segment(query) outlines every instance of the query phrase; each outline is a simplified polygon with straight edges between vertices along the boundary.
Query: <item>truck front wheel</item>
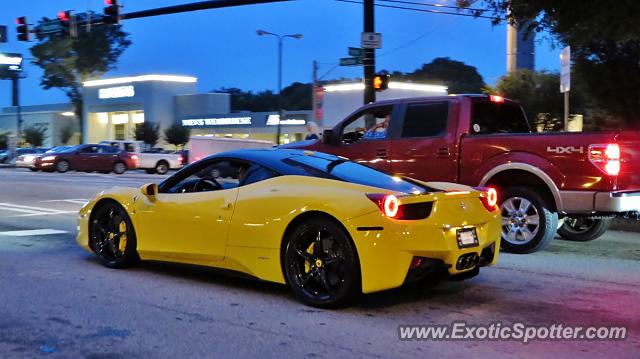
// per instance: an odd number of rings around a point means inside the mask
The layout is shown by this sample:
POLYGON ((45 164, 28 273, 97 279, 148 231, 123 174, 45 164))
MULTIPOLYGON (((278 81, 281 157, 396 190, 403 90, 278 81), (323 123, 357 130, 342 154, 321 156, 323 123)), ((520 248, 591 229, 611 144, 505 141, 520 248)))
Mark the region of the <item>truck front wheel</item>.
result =
POLYGON ((558 226, 558 216, 556 212, 552 212, 548 203, 535 189, 527 187, 512 187, 504 190, 501 195, 502 231, 502 238, 501 247, 508 252, 523 254, 535 252, 543 249, 554 239, 558 226))
POLYGON ((566 217, 563 226, 558 230, 558 234, 564 239, 582 242, 590 241, 601 237, 608 229, 614 218, 602 218, 598 219, 592 218, 580 218, 566 217))

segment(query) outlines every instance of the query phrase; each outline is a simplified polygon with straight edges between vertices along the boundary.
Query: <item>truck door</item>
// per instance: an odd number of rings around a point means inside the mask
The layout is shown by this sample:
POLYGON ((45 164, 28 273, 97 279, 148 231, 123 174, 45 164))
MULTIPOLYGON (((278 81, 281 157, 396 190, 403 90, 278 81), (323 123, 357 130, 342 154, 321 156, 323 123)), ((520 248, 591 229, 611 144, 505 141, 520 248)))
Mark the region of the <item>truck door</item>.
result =
POLYGON ((455 122, 448 120, 453 117, 449 101, 436 101, 434 102, 408 103, 404 104, 404 111, 400 111, 403 121, 399 124, 398 137, 390 141, 391 173, 401 176, 405 176, 427 181, 438 181, 455 182, 457 178, 457 151, 455 122))
POLYGON ((381 106, 370 107, 359 112, 349 118, 334 129, 338 140, 336 144, 323 144, 318 147, 320 151, 342 156, 349 158, 354 161, 370 166, 383 171, 387 172, 391 169, 389 157, 389 144, 392 133, 390 131, 392 126, 390 126, 391 120, 394 115, 394 105, 385 105, 381 106))

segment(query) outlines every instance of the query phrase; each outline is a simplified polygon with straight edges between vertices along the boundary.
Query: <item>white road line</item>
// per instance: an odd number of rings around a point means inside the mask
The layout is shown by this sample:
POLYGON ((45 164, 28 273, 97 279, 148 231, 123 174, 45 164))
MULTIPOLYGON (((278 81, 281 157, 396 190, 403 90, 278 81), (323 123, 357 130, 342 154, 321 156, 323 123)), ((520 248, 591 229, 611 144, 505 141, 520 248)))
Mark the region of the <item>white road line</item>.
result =
POLYGON ((82 204, 82 205, 86 204, 89 200, 85 199, 62 199, 58 200, 51 200, 39 201, 42 203, 52 203, 61 202, 77 204, 82 204))
POLYGON ((0 232, 0 236, 4 235, 5 236, 13 236, 17 237, 30 236, 49 235, 54 234, 65 234, 69 232, 65 231, 52 229, 37 229, 35 230, 28 230, 14 231, 10 231, 0 232))
POLYGON ((40 207, 27 206, 10 203, 0 203, 0 209, 4 209, 13 210, 21 209, 34 211, 54 213, 52 212, 58 212, 58 210, 48 208, 40 207))
MULTIPOLYGON (((79 212, 77 211, 57 211, 59 212, 51 213, 39 213, 27 214, 8 216, 8 218, 26 217, 39 216, 57 215, 64 214, 72 214, 70 213, 76 214, 79 212)), ((1 207, 0 209, 1 211, 1 207)))

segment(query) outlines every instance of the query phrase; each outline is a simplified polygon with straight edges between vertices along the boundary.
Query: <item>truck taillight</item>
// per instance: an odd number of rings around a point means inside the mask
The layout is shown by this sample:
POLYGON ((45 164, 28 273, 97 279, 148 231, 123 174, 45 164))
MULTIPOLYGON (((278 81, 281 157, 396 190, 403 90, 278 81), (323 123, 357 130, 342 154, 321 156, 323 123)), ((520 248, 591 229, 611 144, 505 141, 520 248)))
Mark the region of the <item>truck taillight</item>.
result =
POLYGON ((607 175, 616 176, 619 174, 621 166, 621 153, 619 145, 614 143, 608 144, 593 144, 589 146, 589 151, 588 156, 591 163, 592 163, 607 175))
POLYGON ((489 98, 491 102, 500 103, 504 103, 505 100, 503 96, 495 95, 490 95, 489 98))

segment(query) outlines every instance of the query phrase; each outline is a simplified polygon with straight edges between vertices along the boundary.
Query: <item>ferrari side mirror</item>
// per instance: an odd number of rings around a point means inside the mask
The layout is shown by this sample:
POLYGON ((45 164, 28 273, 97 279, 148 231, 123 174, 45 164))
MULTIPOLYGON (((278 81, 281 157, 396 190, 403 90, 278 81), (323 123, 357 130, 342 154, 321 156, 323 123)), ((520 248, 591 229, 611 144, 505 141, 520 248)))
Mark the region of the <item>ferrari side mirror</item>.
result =
POLYGON ((158 192, 158 185, 155 183, 148 183, 150 184, 146 184, 141 187, 141 192, 146 196, 155 196, 158 192))

